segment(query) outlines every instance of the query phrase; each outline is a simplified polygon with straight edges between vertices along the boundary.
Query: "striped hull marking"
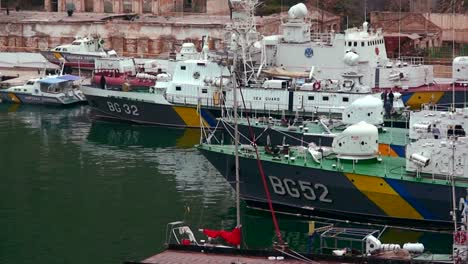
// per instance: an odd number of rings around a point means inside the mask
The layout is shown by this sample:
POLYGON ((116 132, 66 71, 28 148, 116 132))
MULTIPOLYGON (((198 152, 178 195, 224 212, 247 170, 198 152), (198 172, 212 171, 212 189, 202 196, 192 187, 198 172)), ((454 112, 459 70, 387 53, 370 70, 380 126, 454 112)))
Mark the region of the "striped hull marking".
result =
POLYGON ((380 143, 379 146, 379 152, 382 156, 399 157, 405 157, 405 146, 396 145, 390 144, 386 144, 380 143))
POLYGON ((191 127, 199 127, 200 125, 200 121, 202 122, 205 127, 209 126, 213 127, 216 126, 216 120, 207 110, 201 109, 199 112, 196 108, 188 106, 173 106, 174 111, 178 114, 180 118, 184 121, 186 126, 191 127))
POLYGON ((383 178, 346 173, 344 175, 352 182, 357 189, 358 189, 370 200, 385 212, 388 216, 400 218, 415 219, 423 219, 423 216, 397 192, 383 178))
MULTIPOLYGON (((466 91, 461 91, 457 90, 459 91, 455 91, 455 103, 461 105, 467 104, 466 103, 468 99, 468 92, 466 91)), ((438 102, 438 104, 450 105, 453 101, 452 91, 446 91, 442 97, 438 102)))
MULTIPOLYGON (((385 178, 332 171, 268 161, 263 161, 263 166, 271 194, 272 202, 283 210, 295 213, 299 212, 313 215, 322 212, 345 218, 356 217, 370 219, 390 220, 402 223, 427 221, 431 224, 437 225, 450 223, 451 194, 450 185, 425 183, 416 180, 412 181, 385 178), (311 199, 309 191, 311 187, 322 186, 315 190, 315 199, 311 199), (322 194, 328 201, 321 199, 322 194), (328 192, 323 191, 325 186, 328 192)), ((262 207, 266 205, 266 198, 255 159, 240 156, 241 198, 251 204, 255 204, 262 207)), ((234 188, 235 180, 234 154, 200 149, 204 156, 209 160, 234 188)), ((456 201, 467 194, 465 187, 456 187, 456 201)))
MULTIPOLYGON (((438 184, 438 185, 426 183, 402 181, 394 179, 386 179, 387 183, 409 203, 426 219, 432 220, 442 218, 451 218, 450 213, 452 206, 452 193, 450 184, 442 185, 438 184)), ((467 193, 466 188, 458 187, 455 190, 455 197, 456 201, 466 197, 467 193)))
POLYGON ((426 104, 431 103, 435 104, 439 103, 440 99, 443 97, 444 93, 443 91, 419 91, 417 92, 412 92, 404 93, 402 96, 403 103, 407 106, 411 107, 413 109, 419 109, 421 106, 421 104, 426 104))
POLYGON ((6 99, 13 103, 17 103, 17 104, 21 103, 21 100, 13 93, 8 93, 6 97, 6 99))
MULTIPOLYGON (((145 102, 139 101, 129 100, 125 98, 111 98, 99 96, 86 95, 87 98, 90 105, 101 113, 108 117, 121 120, 145 124, 185 128, 185 127, 200 128, 200 117, 199 113, 195 107, 187 106, 178 106, 145 102)), ((211 126, 216 125, 216 120, 209 111, 202 109, 201 112, 202 120, 203 124, 211 126)))

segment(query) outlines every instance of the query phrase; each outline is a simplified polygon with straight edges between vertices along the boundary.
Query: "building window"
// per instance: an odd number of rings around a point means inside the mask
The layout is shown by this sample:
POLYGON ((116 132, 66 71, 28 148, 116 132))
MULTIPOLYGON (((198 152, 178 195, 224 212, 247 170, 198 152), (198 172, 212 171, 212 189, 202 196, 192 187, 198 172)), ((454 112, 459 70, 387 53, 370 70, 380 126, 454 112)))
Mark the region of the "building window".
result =
POLYGON ((143 5, 142 9, 143 13, 152 13, 152 0, 143 0, 143 5))
POLYGON ((133 11, 132 8, 132 0, 123 0, 123 12, 126 13, 131 13, 133 11))

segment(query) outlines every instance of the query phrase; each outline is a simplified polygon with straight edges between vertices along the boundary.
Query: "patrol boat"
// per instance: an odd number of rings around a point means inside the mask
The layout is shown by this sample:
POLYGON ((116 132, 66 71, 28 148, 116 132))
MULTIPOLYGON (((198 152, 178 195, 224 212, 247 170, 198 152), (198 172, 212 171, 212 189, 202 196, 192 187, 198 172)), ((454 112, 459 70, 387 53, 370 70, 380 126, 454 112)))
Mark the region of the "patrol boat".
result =
POLYGON ((47 51, 41 51, 40 53, 50 62, 57 65, 63 65, 68 68, 73 68, 90 70, 94 70, 94 62, 96 58, 117 57, 117 53, 113 50, 108 50, 104 49, 104 40, 98 37, 88 36, 86 37, 76 37, 72 43, 58 46, 47 51))
POLYGON ((0 102, 14 103, 19 104, 32 104, 53 105, 60 106, 86 102, 86 98, 80 89, 80 85, 76 83, 81 78, 73 75, 53 75, 29 80, 24 85, 11 87, 4 89, 0 89, 0 102))
MULTIPOLYGON (((375 126, 362 122, 349 127, 333 139, 332 147, 302 146, 297 147, 286 145, 275 148, 267 146, 258 149, 259 156, 271 194, 271 198, 276 210, 307 215, 331 216, 335 218, 364 219, 377 222, 381 221, 404 225, 409 224, 442 226, 452 224, 452 217, 449 212, 452 207, 452 183, 456 200, 467 197, 468 178, 467 161, 464 157, 468 147, 468 138, 462 136, 456 139, 437 139, 431 138, 421 139, 407 145, 405 157, 379 156, 378 132, 375 126)), ((262 182, 257 164, 255 147, 242 144, 240 154, 240 195, 250 206, 265 208, 266 198, 262 188, 262 182)), ((233 183, 233 170, 234 158, 232 145, 220 145, 202 144, 197 147, 226 179, 229 183, 233 183)))

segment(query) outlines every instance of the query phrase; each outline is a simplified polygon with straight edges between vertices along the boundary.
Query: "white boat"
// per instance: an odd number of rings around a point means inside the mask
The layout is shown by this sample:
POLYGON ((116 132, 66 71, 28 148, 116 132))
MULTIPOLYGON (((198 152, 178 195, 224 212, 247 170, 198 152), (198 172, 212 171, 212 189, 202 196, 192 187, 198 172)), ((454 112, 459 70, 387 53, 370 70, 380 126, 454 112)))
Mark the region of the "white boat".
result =
POLYGON ((86 102, 86 98, 80 89, 80 85, 75 82, 81 79, 77 76, 71 75, 53 75, 29 80, 23 85, 10 87, 6 89, 0 89, 0 102, 24 104, 61 105, 69 105, 79 103, 86 102))
POLYGON ((41 51, 41 54, 49 61, 57 65, 66 65, 64 67, 94 70, 94 60, 97 58, 117 57, 117 53, 113 50, 108 50, 104 49, 104 40, 101 38, 89 36, 82 38, 78 37, 70 44, 61 45, 46 51, 41 51))

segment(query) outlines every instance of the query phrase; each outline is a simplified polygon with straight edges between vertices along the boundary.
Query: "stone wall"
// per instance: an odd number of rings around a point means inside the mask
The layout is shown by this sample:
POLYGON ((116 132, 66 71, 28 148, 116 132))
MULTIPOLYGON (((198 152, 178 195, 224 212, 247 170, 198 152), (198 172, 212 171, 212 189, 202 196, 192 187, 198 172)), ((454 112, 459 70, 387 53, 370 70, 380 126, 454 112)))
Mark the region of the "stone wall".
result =
POLYGON ((112 21, 114 22, 88 23, 40 23, 36 22, 32 23, 27 22, 17 23, 0 23, 0 51, 24 51, 35 52, 48 49, 63 44, 67 44, 73 41, 75 36, 85 36, 93 32, 99 32, 101 37, 105 40, 105 46, 116 50, 119 55, 145 57, 152 57, 175 50, 178 50, 183 43, 191 40, 198 43, 202 36, 207 34, 211 37, 214 48, 219 49, 223 47, 224 33, 224 24, 212 24, 192 25, 175 23, 171 24, 164 23, 135 23, 124 21, 112 21))
POLYGON ((128 13, 130 12, 139 14, 146 13, 150 13, 158 15, 162 15, 174 12, 201 13, 212 14, 229 14, 229 9, 227 1, 221 0, 59 0, 55 1, 49 0, 44 0, 44 11, 56 11, 65 12, 67 8, 67 3, 73 3, 75 7, 75 12, 90 12, 101 13, 105 12, 112 13, 128 13), (55 2, 57 3, 55 7, 55 2))

